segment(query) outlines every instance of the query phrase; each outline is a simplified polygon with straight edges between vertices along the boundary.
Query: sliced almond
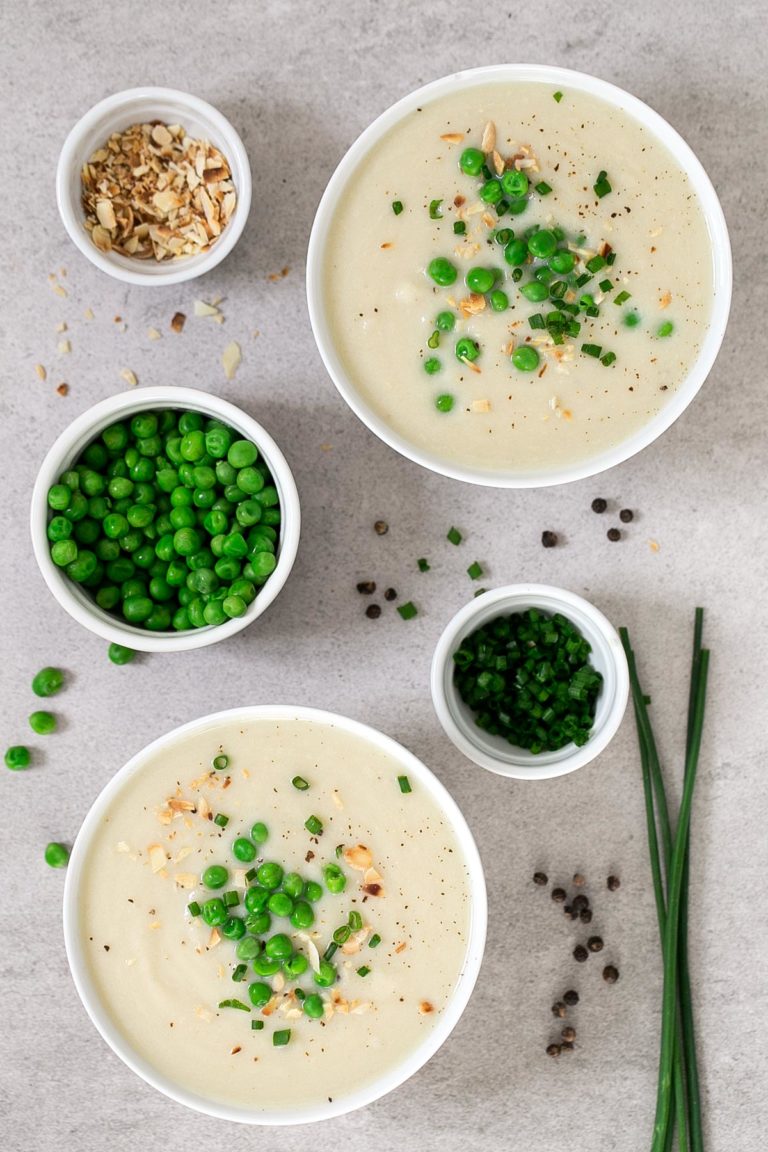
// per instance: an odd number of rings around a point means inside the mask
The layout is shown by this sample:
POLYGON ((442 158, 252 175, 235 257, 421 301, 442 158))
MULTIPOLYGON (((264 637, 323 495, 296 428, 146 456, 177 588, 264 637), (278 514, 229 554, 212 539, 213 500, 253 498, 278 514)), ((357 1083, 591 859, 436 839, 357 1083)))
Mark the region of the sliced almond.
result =
POLYGON ((176 873, 174 880, 177 887, 184 889, 192 889, 197 885, 198 881, 197 875, 193 873, 182 873, 176 873))
POLYGON ((440 139, 451 144, 458 144, 464 141, 464 133, 450 132, 449 133, 441 134, 440 139))
POLYGON ((496 146, 496 128, 493 121, 488 121, 484 127, 481 144, 481 151, 486 154, 493 152, 496 146))
POLYGON ((35 371, 38 377, 41 381, 45 381, 47 378, 47 372, 45 368, 42 364, 35 364, 35 371))
POLYGON ((434 1012, 434 1006, 428 1000, 422 1000, 419 1005, 419 1013, 423 1015, 427 1015, 434 1012))
POLYGON ((485 413, 491 411, 491 401, 488 399, 478 399, 472 401, 470 406, 472 411, 476 413, 485 413))
POLYGON ((163 847, 159 844, 154 844, 149 846, 148 850, 148 854, 151 870, 155 874, 161 871, 165 866, 167 862, 167 856, 163 847))
POLYGON ((168 806, 172 811, 176 812, 195 811, 196 806, 195 802, 176 797, 168 799, 168 806))
POLYGON ((136 386, 138 382, 136 375, 132 370, 125 368, 120 371, 121 378, 130 386, 136 386))
POLYGON ((213 305, 201 300, 195 300, 193 305, 194 311, 194 315, 200 317, 211 317, 219 315, 219 309, 213 305))
POLYGON ((372 855, 369 848, 362 844, 358 844, 353 847, 346 849, 343 854, 344 860, 354 869, 361 871, 372 870, 372 855))
POLYGON ((502 175, 505 170, 505 163, 498 151, 494 149, 492 153, 492 160, 495 172, 497 176, 502 175))
POLYGON ((668 308, 672 300, 672 294, 670 291, 666 291, 661 297, 659 301, 659 306, 662 310, 668 308))
POLYGON ((217 927, 213 927, 211 931, 208 942, 207 947, 209 950, 214 948, 220 943, 221 937, 220 933, 217 927))
POLYGON ((238 342, 232 342, 226 346, 222 355, 222 363, 227 380, 232 380, 242 360, 241 350, 238 342))

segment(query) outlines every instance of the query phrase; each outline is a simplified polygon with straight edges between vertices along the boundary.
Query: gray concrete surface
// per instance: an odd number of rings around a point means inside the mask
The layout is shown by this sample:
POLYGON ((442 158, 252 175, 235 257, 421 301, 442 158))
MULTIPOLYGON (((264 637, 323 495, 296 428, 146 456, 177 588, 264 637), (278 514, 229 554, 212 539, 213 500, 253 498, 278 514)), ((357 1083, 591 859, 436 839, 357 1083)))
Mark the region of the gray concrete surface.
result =
POLYGON ((649 690, 674 797, 678 793, 691 619, 695 604, 705 604, 712 655, 711 698, 694 820, 691 941, 708 1149, 747 1152, 764 1145, 761 1111, 767 1074, 765 957, 768 935, 759 897, 766 872, 765 535, 765 184, 764 6, 680 3, 495 5, 247 2, 184 6, 9 3, 0 46, 5 205, 0 312, 2 351, 2 740, 25 739, 31 674, 46 662, 65 666, 70 686, 54 705, 65 720, 61 734, 44 741, 34 771, 0 776, 3 911, 0 1142, 7 1152, 130 1152, 149 1149, 375 1149, 633 1152, 649 1147, 655 1088, 661 978, 632 720, 598 762, 570 777, 536 786, 499 780, 463 760, 440 732, 428 696, 429 657, 443 624, 472 592, 464 569, 479 558, 493 584, 522 579, 557 582, 593 599, 616 622, 630 625, 649 690), (734 244, 736 279, 732 322, 717 366, 693 407, 657 444, 600 479, 540 492, 494 492, 447 481, 401 459, 367 432, 337 396, 314 349, 303 297, 303 260, 313 211, 333 167, 360 130, 396 97, 457 67, 529 58, 593 71, 633 91, 670 119, 700 155, 722 197, 734 244), (411 1082, 363 1112, 308 1130, 250 1131, 196 1116, 150 1090, 111 1054, 84 1015, 67 972, 59 923, 63 875, 46 869, 41 852, 48 839, 72 840, 92 799, 130 753, 172 726, 222 706, 290 700, 336 709, 380 727, 421 755, 455 794, 476 834, 487 870, 491 917, 487 956, 474 998, 449 1043, 411 1082), (50 598, 34 565, 27 530, 27 505, 36 467, 56 433, 90 404, 121 389, 120 370, 133 369, 142 385, 177 382, 215 391, 246 407, 274 433, 295 468, 306 528, 293 578, 266 618, 231 642, 203 652, 112 667, 102 641, 78 628, 50 598), (96 272, 71 246, 56 215, 54 173, 59 147, 71 124, 98 98, 141 83, 164 83, 196 92, 220 107, 242 131, 256 177, 252 219, 235 253, 203 282, 173 289, 128 289, 96 272), (551 1000, 573 977, 570 929, 528 880, 537 865, 561 879, 580 869, 595 883, 598 920, 623 978, 607 990, 594 963, 579 971, 578 1051, 559 1064, 545 1058, 551 1000), (363 576, 394 585, 421 607, 418 619, 406 625, 391 611, 369 622, 353 585, 363 576), (622 543, 612 546, 588 505, 596 494, 638 511, 622 543), (169 332, 170 315, 216 293, 224 296, 225 326, 191 318, 181 337, 169 332), (230 384, 219 366, 222 347, 233 338, 244 347, 243 365, 230 384), (610 869, 622 874, 622 889, 609 900, 600 887, 610 869), (543 527, 562 533, 563 546, 545 552, 538 541, 543 527), (466 532, 466 545, 455 550, 443 539, 450 523, 466 532), (58 322, 67 321, 72 354, 57 355, 58 322), (54 294, 47 277, 62 268, 67 298, 54 294), (392 523, 384 539, 371 532, 378 516, 392 523), (423 554, 433 567, 422 576, 414 563, 423 554), (290 274, 276 284, 267 277, 286 265, 290 274))

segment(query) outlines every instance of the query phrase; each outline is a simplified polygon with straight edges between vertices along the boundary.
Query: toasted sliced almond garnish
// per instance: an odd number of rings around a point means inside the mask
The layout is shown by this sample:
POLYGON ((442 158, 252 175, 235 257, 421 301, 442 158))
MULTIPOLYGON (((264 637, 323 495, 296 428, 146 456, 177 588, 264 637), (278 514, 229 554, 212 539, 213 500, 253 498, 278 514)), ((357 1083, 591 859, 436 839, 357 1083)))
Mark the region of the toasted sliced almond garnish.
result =
POLYGON ((352 868, 362 871, 371 870, 373 856, 368 847, 362 844, 358 844, 345 850, 343 854, 344 859, 352 868))
POLYGON ((67 339, 58 342, 57 349, 60 354, 69 354, 71 351, 71 342, 67 339))
POLYGON ((480 249, 480 245, 477 243, 465 243, 454 248, 454 253, 459 259, 470 260, 480 249))
POLYGON ((272 980, 272 987, 274 992, 282 992, 285 986, 285 976, 279 972, 275 974, 272 980))
POLYGON ((195 802, 177 797, 172 797, 167 801, 168 806, 172 811, 176 812, 195 811, 196 806, 195 802))
POLYGON ((148 849, 148 855, 151 869, 153 873, 158 873, 164 868, 167 862, 167 857, 164 848, 159 844, 151 844, 148 849))
POLYGON ((149 930, 155 931, 160 929, 162 923, 158 920, 153 920, 148 926, 149 930))
POLYGON ((476 413, 483 413, 491 411, 491 401, 488 399, 478 399, 472 401, 470 406, 472 411, 476 413))
POLYGON ((481 150, 487 154, 493 152, 496 146, 496 129, 493 121, 488 121, 484 127, 481 144, 481 150))
POLYGON ((227 380, 232 380, 242 359, 240 345, 236 342, 232 342, 226 346, 222 355, 222 362, 227 380))
POLYGON ((478 314, 486 309, 486 300, 484 295, 480 293, 473 293, 467 297, 462 299, 459 303, 459 309, 465 317, 478 314))
POLYGON ((220 943, 221 937, 220 933, 217 927, 213 927, 210 934, 207 945, 209 950, 214 948, 220 943))
POLYGON ((464 133, 450 132, 448 133, 441 134, 440 139, 451 144, 460 144, 464 139, 464 133))
POLYGON ((505 163, 498 151, 494 150, 492 153, 492 159, 495 171, 497 176, 502 175, 505 169, 505 163))
POLYGON ((648 543, 649 543, 649 547, 652 552, 657 553, 660 551, 660 544, 655 540, 651 539, 648 543))
POLYGON ((233 887, 245 889, 248 887, 247 872, 249 870, 243 869, 233 869, 233 887))
POLYGON ((481 374, 482 371, 480 367, 475 363, 462 356, 463 357, 459 357, 460 361, 468 368, 476 374, 481 374))
POLYGON ((135 386, 139 383, 134 372, 127 368, 123 368, 120 373, 120 377, 130 386, 135 386))
POLYGON ((360 950, 368 936, 370 928, 366 926, 362 929, 352 934, 344 943, 341 948, 342 953, 347 956, 356 954, 360 950))
POLYGON ((180 333, 183 329, 186 319, 186 314, 179 312, 175 312, 171 320, 170 327, 176 333, 180 333))
POLYGON ((116 851, 119 853, 130 853, 131 850, 129 844, 122 840, 116 844, 116 851))
POLYGON ((659 307, 662 309, 666 309, 670 304, 672 300, 672 295, 670 291, 666 291, 661 297, 659 301, 659 307))
POLYGON ((45 381, 47 378, 47 372, 44 366, 39 363, 35 365, 35 371, 38 377, 41 381, 45 381))
POLYGON ((298 932, 295 937, 302 941, 306 946, 307 956, 310 966, 315 973, 320 971, 320 956, 316 945, 312 938, 306 933, 302 932, 298 932))
POLYGON ((407 946, 407 941, 402 941, 396 945, 394 949, 395 954, 399 954, 406 950, 407 946))
POLYGON ((195 1016, 199 1019, 209 1023, 213 1019, 213 1015, 211 1011, 203 1006, 199 1005, 194 1008, 195 1016))
POLYGON ((160 340, 162 337, 161 332, 157 329, 153 327, 150 327, 147 332, 148 339, 155 341, 160 340))
POLYGON ((219 315, 219 309, 213 305, 201 300, 195 300, 193 305, 194 315, 200 317, 211 317, 219 315))
POLYGON ((333 789, 331 796, 332 801, 338 810, 343 810, 344 806, 339 793, 337 789, 333 789))
POLYGON ((419 1013, 423 1015, 431 1014, 434 1010, 434 1006, 428 1000, 422 1000, 419 1005, 419 1013))
POLYGON ((186 872, 176 873, 174 878, 176 886, 183 889, 190 889, 195 887, 198 882, 197 874, 186 872))
POLYGON ((211 808, 210 804, 205 796, 201 795, 197 804, 197 814, 202 818, 207 820, 211 813, 211 808))

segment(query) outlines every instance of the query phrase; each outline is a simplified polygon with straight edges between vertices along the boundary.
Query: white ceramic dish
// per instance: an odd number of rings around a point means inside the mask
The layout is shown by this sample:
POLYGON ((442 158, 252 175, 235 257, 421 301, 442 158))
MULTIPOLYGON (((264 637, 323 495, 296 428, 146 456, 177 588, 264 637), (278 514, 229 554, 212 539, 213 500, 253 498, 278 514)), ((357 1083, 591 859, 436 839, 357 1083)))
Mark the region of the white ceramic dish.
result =
POLYGON ((518 584, 492 590, 470 601, 448 624, 436 647, 431 668, 431 688, 434 707, 444 730, 456 747, 477 764, 500 775, 523 780, 549 779, 572 772, 593 760, 605 749, 617 731, 625 712, 629 690, 627 662, 618 634, 604 615, 586 600, 566 590, 546 585, 518 584), (603 685, 598 698, 592 737, 580 748, 571 743, 558 751, 535 754, 511 745, 503 738, 487 734, 475 724, 473 713, 461 699, 455 687, 453 654, 466 636, 495 617, 532 608, 539 608, 551 613, 560 612, 574 623, 592 647, 591 663, 603 674, 603 685))
POLYGON ((242 140, 230 122, 212 106, 195 96, 172 89, 157 87, 141 87, 114 94, 91 108, 72 128, 63 146, 57 167, 56 192, 60 215, 70 237, 79 250, 99 269, 124 282, 145 285, 169 285, 195 278, 217 266, 234 247, 247 221, 251 199, 251 172, 242 140), (136 123, 155 121, 181 124, 193 138, 205 138, 220 150, 229 163, 237 195, 235 210, 220 236, 206 253, 162 262, 137 260, 114 252, 105 253, 96 248, 84 226, 84 214, 81 201, 81 168, 95 150, 104 144, 111 134, 136 123))
POLYGON ((193 721, 156 740, 131 759, 108 783, 86 816, 73 848, 66 876, 63 911, 65 943, 72 976, 81 1001, 102 1037, 128 1067, 153 1087, 182 1104, 218 1118, 245 1123, 279 1125, 309 1122, 334 1117, 364 1106, 399 1086, 421 1068, 448 1038, 468 1002, 480 968, 486 936, 487 904, 483 869, 473 837, 455 801, 427 767, 411 753, 386 735, 353 720, 321 710, 287 705, 265 705, 222 712, 193 721), (421 1043, 402 1064, 356 1092, 332 1100, 313 1109, 301 1108, 259 1113, 209 1100, 180 1088, 170 1076, 161 1075, 133 1050, 114 1024, 93 987, 79 931, 79 892, 90 843, 114 797, 126 782, 150 758, 171 748, 178 739, 224 720, 235 724, 264 719, 279 721, 302 720, 335 726, 364 740, 397 760, 411 779, 427 790, 440 808, 460 845, 467 867, 471 898, 471 916, 466 957, 457 985, 441 1016, 421 1043))
POLYGON ((215 396, 198 390, 176 387, 139 388, 115 395, 85 411, 62 432, 49 451, 39 470, 33 491, 31 506, 31 531, 34 554, 46 584, 60 605, 80 624, 108 641, 146 652, 173 652, 200 648, 226 639, 250 624, 263 613, 276 597, 288 578, 296 556, 300 533, 300 509, 298 493, 289 465, 274 440, 260 424, 236 406, 215 396), (69 468, 88 444, 108 425, 141 411, 156 408, 189 409, 223 420, 255 443, 270 469, 279 495, 282 516, 276 567, 244 615, 221 624, 182 632, 153 632, 130 625, 100 608, 88 592, 72 581, 52 562, 46 530, 49 514, 46 494, 62 472, 69 468))
POLYGON ((653 442, 677 419, 697 394, 713 365, 725 331, 730 305, 732 274, 730 244, 721 206, 705 170, 681 136, 655 111, 622 89, 589 75, 548 65, 516 64, 478 68, 446 76, 404 97, 375 120, 358 138, 341 161, 329 183, 318 207, 309 243, 307 270, 307 293, 310 318, 317 345, 328 372, 341 395, 370 430, 403 455, 432 470, 457 479, 488 486, 516 488, 542 487, 581 479, 603 471, 626 460, 653 442), (348 373, 337 350, 325 303, 323 283, 326 247, 336 206, 367 156, 393 127, 419 107, 456 91, 494 83, 543 82, 552 88, 570 88, 599 97, 642 124, 673 153, 700 199, 711 242, 714 294, 711 320, 699 354, 687 376, 664 407, 638 432, 606 451, 573 464, 532 471, 487 471, 450 463, 442 457, 419 449, 391 428, 361 395, 348 373))

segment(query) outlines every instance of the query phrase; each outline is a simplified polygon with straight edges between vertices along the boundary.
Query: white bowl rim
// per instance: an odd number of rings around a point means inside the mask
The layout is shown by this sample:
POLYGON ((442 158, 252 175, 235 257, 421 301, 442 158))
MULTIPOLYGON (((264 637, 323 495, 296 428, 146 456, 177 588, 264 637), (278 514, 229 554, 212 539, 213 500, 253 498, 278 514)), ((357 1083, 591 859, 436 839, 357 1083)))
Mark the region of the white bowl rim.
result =
POLYGON ((477 485, 505 488, 540 488, 575 481, 596 475, 623 462, 651 444, 673 424, 693 400, 709 375, 723 339, 729 314, 732 286, 732 263, 730 243, 722 207, 705 169, 683 137, 656 110, 616 85, 586 73, 545 64, 517 63, 490 65, 456 72, 431 82, 406 95, 380 114, 357 138, 339 162, 318 205, 308 244, 306 282, 309 317, 317 347, 329 376, 342 397, 359 418, 376 436, 402 455, 439 474, 477 485), (323 265, 330 227, 340 197, 364 156, 408 112, 453 90, 507 81, 527 81, 567 86, 593 95, 620 108, 651 131, 672 153, 698 195, 712 245, 713 293, 712 312, 701 349, 686 378, 652 420, 616 446, 586 460, 549 469, 524 472, 487 471, 454 463, 414 445, 388 425, 358 392, 335 349, 324 303, 323 265))
POLYGON ((261 424, 237 406, 212 394, 200 390, 173 386, 138 388, 116 394, 85 410, 62 431, 48 451, 37 473, 30 506, 30 524, 34 556, 46 585, 60 605, 81 625, 108 641, 146 652, 173 652, 194 650, 227 639, 253 622, 269 607, 284 586, 292 569, 298 549, 301 521, 299 496, 290 467, 277 443, 261 424), (281 519, 277 566, 243 616, 218 625, 180 632, 150 632, 112 618, 92 601, 88 594, 78 590, 52 562, 46 530, 48 519, 47 491, 82 449, 108 424, 133 412, 154 408, 177 408, 195 410, 225 421, 254 441, 269 466, 280 497, 281 519))
POLYGON ((533 583, 503 586, 486 592, 467 603, 447 624, 435 648, 430 671, 430 684, 434 709, 446 734, 455 746, 476 764, 499 775, 518 780, 541 780, 555 778, 572 772, 594 760, 610 744, 622 721, 629 697, 629 675, 626 657, 618 633, 603 613, 583 597, 560 587, 533 583), (586 621, 596 636, 601 638, 615 678, 612 698, 598 731, 582 746, 568 745, 563 752, 527 763, 504 761, 489 754, 470 740, 454 718, 445 685, 452 670, 452 656, 456 646, 474 628, 477 617, 496 607, 499 614, 505 610, 517 611, 539 606, 551 611, 554 603, 570 619, 572 613, 578 613, 578 625, 584 633, 586 621))
POLYGON ((63 900, 63 923, 66 952, 73 981, 83 1006, 104 1040, 128 1067, 151 1086, 181 1104, 220 1119, 260 1125, 300 1124, 335 1117, 365 1106, 401 1085, 421 1068, 445 1042, 461 1016, 471 996, 481 966, 487 929, 487 898, 484 873, 478 849, 465 818, 447 788, 423 762, 400 743, 371 726, 330 711, 303 706, 264 704, 227 709, 193 720, 152 741, 125 764, 102 789, 86 815, 74 843, 65 880, 63 900), (333 1101, 301 1109, 279 1109, 258 1114, 243 1108, 212 1101, 181 1088, 137 1055, 112 1021, 92 985, 81 944, 78 917, 79 884, 93 836, 105 811, 130 777, 141 768, 146 761, 182 737, 221 722, 242 723, 258 720, 298 720, 338 728, 367 741, 399 761, 420 784, 426 787, 450 823, 462 851, 469 878, 471 912, 466 954, 460 976, 442 1015, 420 1045, 399 1066, 347 1096, 335 1097, 333 1101))
POLYGON ((160 86, 141 86, 112 94, 91 107, 72 127, 63 144, 56 171, 56 195, 60 216, 70 238, 83 255, 100 270, 123 282, 147 286, 165 286, 184 282, 205 274, 219 264, 231 251, 241 236, 249 215, 252 195, 252 178, 247 154, 240 135, 229 120, 211 104, 192 94, 160 86), (75 165, 78 172, 85 157, 81 154, 83 138, 101 121, 132 101, 147 101, 159 105, 174 103, 185 106, 194 115, 209 122, 215 129, 221 149, 229 163, 236 183, 237 199, 235 211, 220 236, 203 257, 187 257, 158 267, 154 273, 142 272, 140 260, 133 269, 126 259, 112 259, 95 247, 82 225, 82 212, 74 205, 70 191, 70 179, 75 165))

